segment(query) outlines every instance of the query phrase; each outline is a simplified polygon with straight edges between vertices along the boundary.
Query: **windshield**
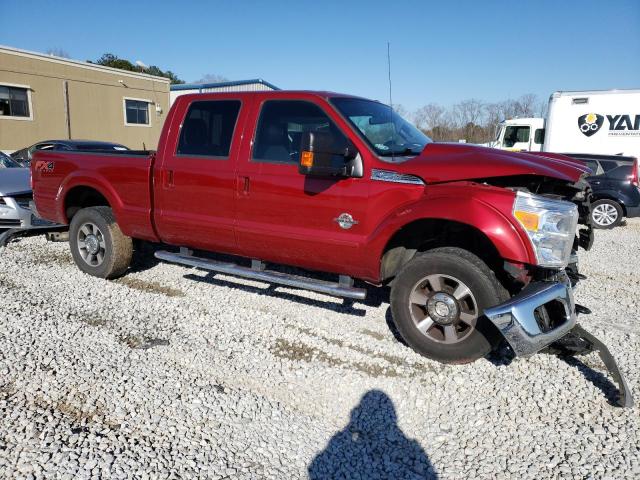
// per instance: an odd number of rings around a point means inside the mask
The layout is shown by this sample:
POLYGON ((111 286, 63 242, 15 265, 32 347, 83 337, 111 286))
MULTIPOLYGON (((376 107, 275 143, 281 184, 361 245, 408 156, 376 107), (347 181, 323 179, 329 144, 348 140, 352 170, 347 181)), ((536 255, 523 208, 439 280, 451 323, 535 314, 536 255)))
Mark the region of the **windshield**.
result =
POLYGON ((332 99, 333 103, 343 116, 347 118, 375 151, 379 155, 384 157, 418 155, 426 145, 432 140, 410 123, 401 117, 388 106, 378 102, 362 99, 337 97, 332 99))

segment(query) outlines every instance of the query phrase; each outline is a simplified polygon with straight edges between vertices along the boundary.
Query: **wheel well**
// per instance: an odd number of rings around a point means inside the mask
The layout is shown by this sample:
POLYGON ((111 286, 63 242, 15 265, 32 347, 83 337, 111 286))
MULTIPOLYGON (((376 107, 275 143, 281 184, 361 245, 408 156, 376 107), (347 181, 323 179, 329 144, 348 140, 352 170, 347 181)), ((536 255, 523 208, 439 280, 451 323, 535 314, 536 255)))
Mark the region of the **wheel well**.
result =
POLYGON ((71 189, 67 194, 65 201, 65 213, 69 222, 80 209, 96 206, 110 206, 108 200, 98 191, 91 187, 83 186, 79 186, 71 189))
POLYGON ((403 227, 391 238, 386 247, 381 260, 381 276, 383 280, 387 280, 395 276, 402 266, 410 260, 417 253, 440 247, 458 247, 473 253, 486 263, 496 274, 503 271, 503 260, 494 245, 484 233, 470 225, 449 220, 437 219, 425 219, 415 221, 403 227))

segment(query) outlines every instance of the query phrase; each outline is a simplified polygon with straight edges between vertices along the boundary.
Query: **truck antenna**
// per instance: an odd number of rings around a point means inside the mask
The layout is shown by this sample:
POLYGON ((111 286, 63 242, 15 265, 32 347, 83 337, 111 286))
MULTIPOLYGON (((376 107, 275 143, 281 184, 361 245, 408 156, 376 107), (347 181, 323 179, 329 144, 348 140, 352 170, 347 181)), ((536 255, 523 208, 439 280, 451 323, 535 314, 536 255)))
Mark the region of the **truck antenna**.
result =
POLYGON ((388 73, 389 95, 389 104, 392 110, 393 110, 392 96, 392 89, 391 68, 390 47, 390 42, 387 42, 387 53, 388 73))
POLYGON ((396 161, 394 157, 393 140, 394 142, 396 135, 395 129, 395 125, 393 121, 393 113, 394 111, 392 99, 392 91, 391 68, 390 43, 388 40, 387 45, 387 53, 388 73, 389 95, 390 119, 393 133, 391 150, 392 162, 396 161))

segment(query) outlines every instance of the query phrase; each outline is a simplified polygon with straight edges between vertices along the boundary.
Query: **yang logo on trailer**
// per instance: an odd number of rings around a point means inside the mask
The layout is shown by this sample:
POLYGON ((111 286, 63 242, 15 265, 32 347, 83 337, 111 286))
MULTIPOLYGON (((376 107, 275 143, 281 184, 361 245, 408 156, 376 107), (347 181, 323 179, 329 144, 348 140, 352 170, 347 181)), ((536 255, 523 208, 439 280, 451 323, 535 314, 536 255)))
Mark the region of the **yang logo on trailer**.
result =
POLYGON ((578 119, 578 125, 582 133, 588 137, 594 135, 600 129, 604 122, 604 118, 602 115, 591 113, 580 116, 578 119))
MULTIPOLYGON (((640 136, 640 114, 635 115, 621 114, 616 115, 605 115, 609 124, 608 135, 613 136, 640 136)), ((585 136, 590 137, 599 131, 604 123, 605 116, 594 113, 589 113, 578 117, 578 126, 580 130, 585 136)))

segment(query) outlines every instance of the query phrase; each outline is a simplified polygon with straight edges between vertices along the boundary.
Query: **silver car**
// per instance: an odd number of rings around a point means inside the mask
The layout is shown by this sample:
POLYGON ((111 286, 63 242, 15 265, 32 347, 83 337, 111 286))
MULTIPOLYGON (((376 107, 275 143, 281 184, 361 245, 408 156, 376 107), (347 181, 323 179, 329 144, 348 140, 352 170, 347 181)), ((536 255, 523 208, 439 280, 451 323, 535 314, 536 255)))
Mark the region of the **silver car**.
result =
POLYGON ((30 172, 28 168, 2 168, 0 171, 0 229, 16 228, 25 229, 31 228, 34 224, 38 223, 37 219, 33 217, 30 207, 30 203, 32 199, 32 193, 30 185, 30 172))

